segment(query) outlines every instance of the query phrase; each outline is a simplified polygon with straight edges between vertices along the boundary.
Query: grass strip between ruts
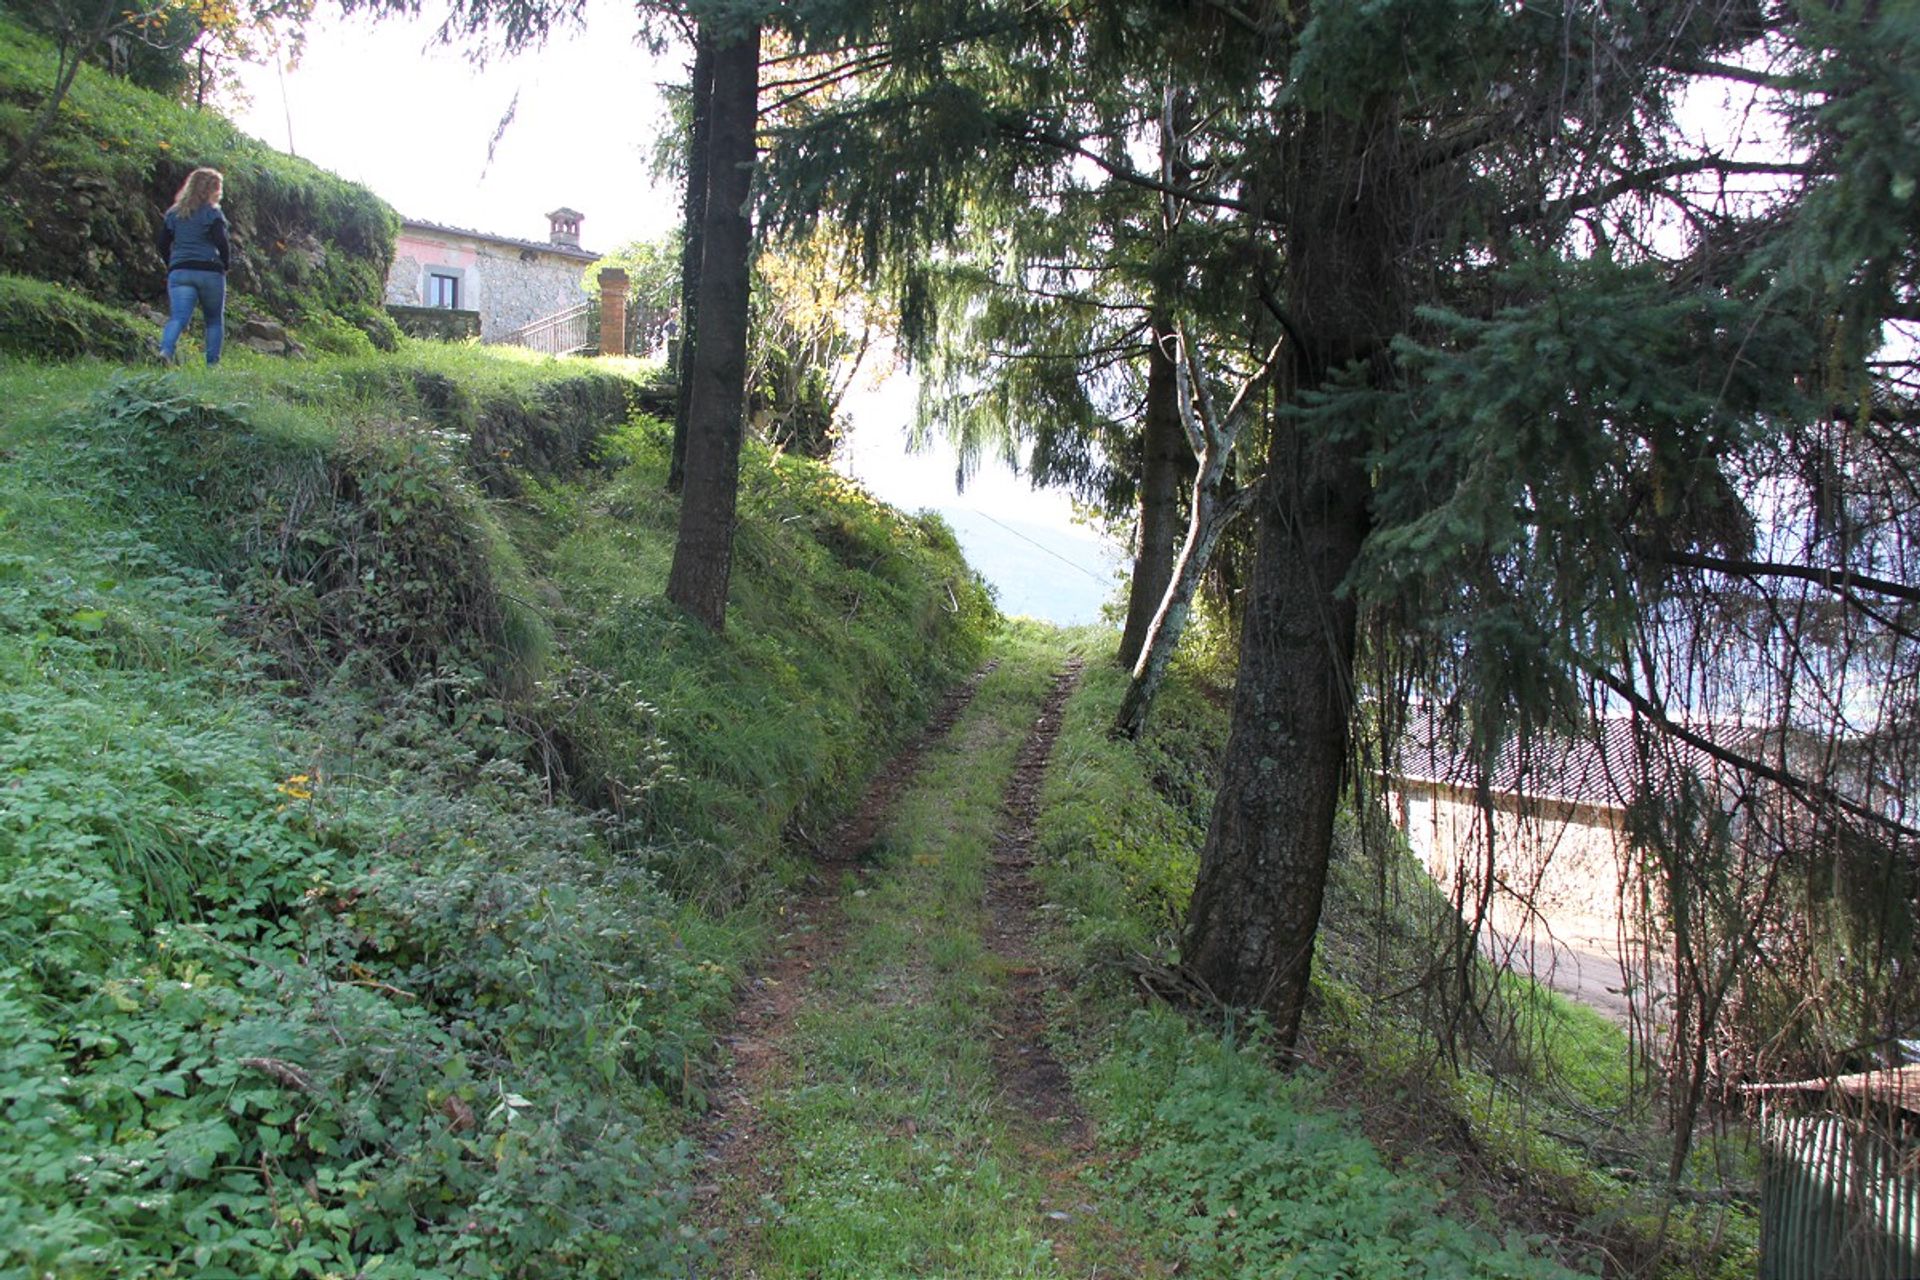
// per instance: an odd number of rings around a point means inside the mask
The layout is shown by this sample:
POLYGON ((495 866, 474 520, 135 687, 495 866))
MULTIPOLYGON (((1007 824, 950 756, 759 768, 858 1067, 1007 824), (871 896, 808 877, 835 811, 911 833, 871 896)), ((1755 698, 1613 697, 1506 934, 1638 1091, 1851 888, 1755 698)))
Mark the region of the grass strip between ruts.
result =
POLYGON ((1057 639, 1014 630, 1001 640, 1001 663, 916 785, 903 797, 864 871, 846 884, 849 941, 835 963, 819 972, 789 1047, 787 1077, 762 1104, 780 1149, 765 1156, 781 1166, 780 1190, 759 1208, 765 1223, 755 1262, 757 1276, 872 1277, 901 1276, 1047 1277, 1059 1275, 1051 1236, 1075 1232, 1073 1207, 1049 1202, 1050 1182, 1023 1155, 1017 1132, 1023 1119, 1006 1106, 989 1051, 997 1004, 1004 999, 1004 966, 982 944, 984 882, 1007 780, 1060 659, 1057 639))

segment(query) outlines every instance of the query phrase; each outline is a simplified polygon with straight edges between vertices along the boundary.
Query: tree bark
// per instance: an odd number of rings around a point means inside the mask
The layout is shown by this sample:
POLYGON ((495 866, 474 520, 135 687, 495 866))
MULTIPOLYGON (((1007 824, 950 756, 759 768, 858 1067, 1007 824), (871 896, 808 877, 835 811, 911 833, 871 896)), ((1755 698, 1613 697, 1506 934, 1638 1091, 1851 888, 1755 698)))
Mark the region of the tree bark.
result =
POLYGON ((1183 434, 1197 465, 1191 500, 1191 520, 1173 578, 1153 618, 1113 726, 1114 735, 1136 740, 1144 729, 1151 706, 1183 634, 1203 576, 1224 533, 1257 497, 1259 482, 1230 494, 1226 472, 1249 411, 1248 401, 1267 380, 1282 349, 1276 345, 1263 366, 1238 388, 1223 416, 1208 390, 1200 360, 1183 335, 1174 335, 1182 350, 1182 361, 1175 369, 1176 404, 1183 434))
POLYGON ((1241 647, 1229 742, 1183 940, 1183 962, 1218 998, 1230 1005, 1265 1010, 1284 1042, 1296 1037, 1305 1001, 1348 745, 1356 612, 1352 600, 1335 594, 1358 554, 1365 531, 1366 477, 1348 454, 1284 421, 1277 424, 1261 499, 1258 547, 1241 647))
POLYGON ((674 371, 678 380, 673 442, 667 485, 669 492, 680 493, 684 483, 691 386, 689 371, 693 365, 698 329, 698 293, 700 287, 706 208, 710 172, 711 120, 714 79, 714 52, 711 37, 703 29, 696 36, 694 61, 690 78, 689 131, 681 273, 679 337, 674 350, 674 371))
POLYGON ((1260 494, 1259 483, 1224 498, 1224 459, 1203 458, 1193 497, 1190 526, 1174 574, 1155 613, 1144 647, 1136 662, 1128 688, 1117 711, 1113 734, 1135 740, 1143 731, 1154 700, 1189 619, 1194 598, 1220 538, 1260 494))
MULTIPOLYGON (((1284 1043, 1295 1040, 1308 995, 1312 956, 1348 756, 1356 617, 1355 600, 1341 590, 1366 536, 1369 484, 1357 443, 1329 438, 1321 419, 1305 420, 1282 411, 1274 423, 1235 691, 1230 738, 1183 938, 1183 961, 1192 974, 1229 1005, 1264 1010, 1284 1043)), ((1284 301, 1293 337, 1291 391, 1318 386, 1339 366, 1359 359, 1379 370, 1390 338, 1404 318, 1394 165, 1378 142, 1394 136, 1382 113, 1362 112, 1352 119, 1308 115, 1282 144, 1276 188, 1286 192, 1284 301)))
POLYGON ((704 248, 697 308, 699 333, 685 377, 690 391, 684 487, 674 556, 667 586, 668 597, 713 631, 724 627, 738 486, 738 462, 744 423, 752 232, 748 208, 756 149, 759 30, 756 26, 714 48, 709 180, 703 225, 704 248))
POLYGON ((1130 586, 1128 609, 1117 660, 1130 671, 1138 663, 1152 624, 1172 582, 1179 543, 1179 497, 1181 485, 1192 467, 1192 453, 1179 419, 1174 361, 1162 343, 1172 335, 1172 325, 1159 315, 1151 319, 1141 468, 1138 542, 1130 586))

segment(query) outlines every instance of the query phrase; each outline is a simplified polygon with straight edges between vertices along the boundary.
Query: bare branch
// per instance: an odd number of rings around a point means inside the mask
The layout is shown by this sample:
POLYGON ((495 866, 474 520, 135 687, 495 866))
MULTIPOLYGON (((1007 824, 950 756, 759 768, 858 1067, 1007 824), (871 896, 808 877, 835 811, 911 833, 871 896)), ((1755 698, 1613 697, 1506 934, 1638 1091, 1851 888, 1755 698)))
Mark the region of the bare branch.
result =
POLYGON ((1174 367, 1177 410, 1179 420, 1192 452, 1197 459, 1205 457, 1208 437, 1196 414, 1193 377, 1186 356, 1186 342, 1183 330, 1176 326, 1172 333, 1158 336, 1155 340, 1160 343, 1164 352, 1169 342, 1176 349, 1167 353, 1174 367))
POLYGON ((1707 570, 1735 576, 1787 578, 1814 583, 1849 599, 1861 591, 1920 604, 1920 589, 1910 585, 1849 570, 1774 562, 1731 559, 1661 547, 1641 542, 1634 545, 1635 552, 1644 558, 1666 564, 1707 570))
MULTIPOLYGON (((1274 343, 1256 370, 1245 378, 1236 392, 1228 408, 1226 418, 1230 426, 1239 418, 1248 398, 1268 381, 1277 367, 1286 340, 1284 335, 1274 343)), ((1238 427, 1231 427, 1237 435, 1238 427)))
MULTIPOLYGON (((1183 328, 1179 328, 1181 355, 1192 398, 1197 408, 1198 425, 1208 449, 1218 448, 1222 441, 1224 423, 1215 410, 1213 402, 1195 346, 1188 338, 1183 328)), ((1196 457, 1207 457, 1202 450, 1196 448, 1196 457)))
POLYGON ((1261 474, 1228 496, 1219 511, 1219 518, 1223 526, 1229 526, 1256 503, 1264 491, 1267 477, 1261 474))

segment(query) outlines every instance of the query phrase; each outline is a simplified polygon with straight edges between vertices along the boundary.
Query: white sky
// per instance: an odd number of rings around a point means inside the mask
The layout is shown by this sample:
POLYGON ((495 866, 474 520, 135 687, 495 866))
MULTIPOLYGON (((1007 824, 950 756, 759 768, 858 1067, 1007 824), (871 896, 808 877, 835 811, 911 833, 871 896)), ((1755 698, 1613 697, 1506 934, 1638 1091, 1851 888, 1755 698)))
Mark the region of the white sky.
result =
MULTIPOLYGON (((633 9, 614 0, 589 0, 585 31, 559 36, 541 50, 480 65, 462 50, 433 43, 441 11, 430 2, 422 20, 351 20, 321 11, 308 27, 306 50, 295 69, 246 68, 242 79, 251 102, 233 114, 242 130, 372 189, 409 218, 534 240, 548 237, 547 211, 565 205, 583 213, 582 243, 598 252, 668 233, 679 219, 680 192, 654 183, 648 171, 655 138, 667 124, 659 85, 684 81, 689 56, 678 49, 656 57, 635 46, 633 9), (515 111, 489 162, 488 147, 510 105, 515 111)), ((974 561, 1000 589, 1003 607, 1066 622, 1089 622, 1111 586, 1114 550, 1075 521, 1063 494, 1035 491, 995 461, 956 493, 954 456, 944 446, 909 454, 905 443, 915 401, 911 379, 897 374, 878 388, 857 390, 848 400, 854 427, 838 463, 883 499, 909 510, 931 507, 949 515, 974 561), (996 539, 1000 549, 975 555, 975 534, 996 539), (1021 563, 1004 552, 1009 545, 1031 554, 1021 563)))
POLYGON ((546 212, 564 204, 583 213, 582 243, 601 252, 669 231, 677 219, 679 193, 655 185, 648 172, 653 140, 665 122, 659 83, 684 80, 684 57, 671 52, 657 59, 634 45, 632 12, 606 0, 591 0, 585 32, 561 36, 541 50, 479 67, 463 50, 434 44, 437 10, 416 21, 346 19, 322 10, 309 26, 305 52, 296 69, 279 75, 272 67, 246 68, 243 79, 252 100, 236 121, 253 135, 373 189, 407 217, 532 239, 547 238, 546 212), (510 106, 516 112, 488 163, 488 144, 510 106))

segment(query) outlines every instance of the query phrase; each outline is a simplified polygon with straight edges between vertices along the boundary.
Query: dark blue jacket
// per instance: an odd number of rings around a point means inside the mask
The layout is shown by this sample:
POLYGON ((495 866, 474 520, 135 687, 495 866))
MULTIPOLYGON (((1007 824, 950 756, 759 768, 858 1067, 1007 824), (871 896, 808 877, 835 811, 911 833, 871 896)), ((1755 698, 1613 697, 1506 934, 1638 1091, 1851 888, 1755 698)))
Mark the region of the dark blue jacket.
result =
POLYGON ((166 213, 158 245, 170 269, 190 269, 226 272, 229 266, 230 252, 227 219, 217 206, 207 205, 184 217, 171 210, 166 213))

